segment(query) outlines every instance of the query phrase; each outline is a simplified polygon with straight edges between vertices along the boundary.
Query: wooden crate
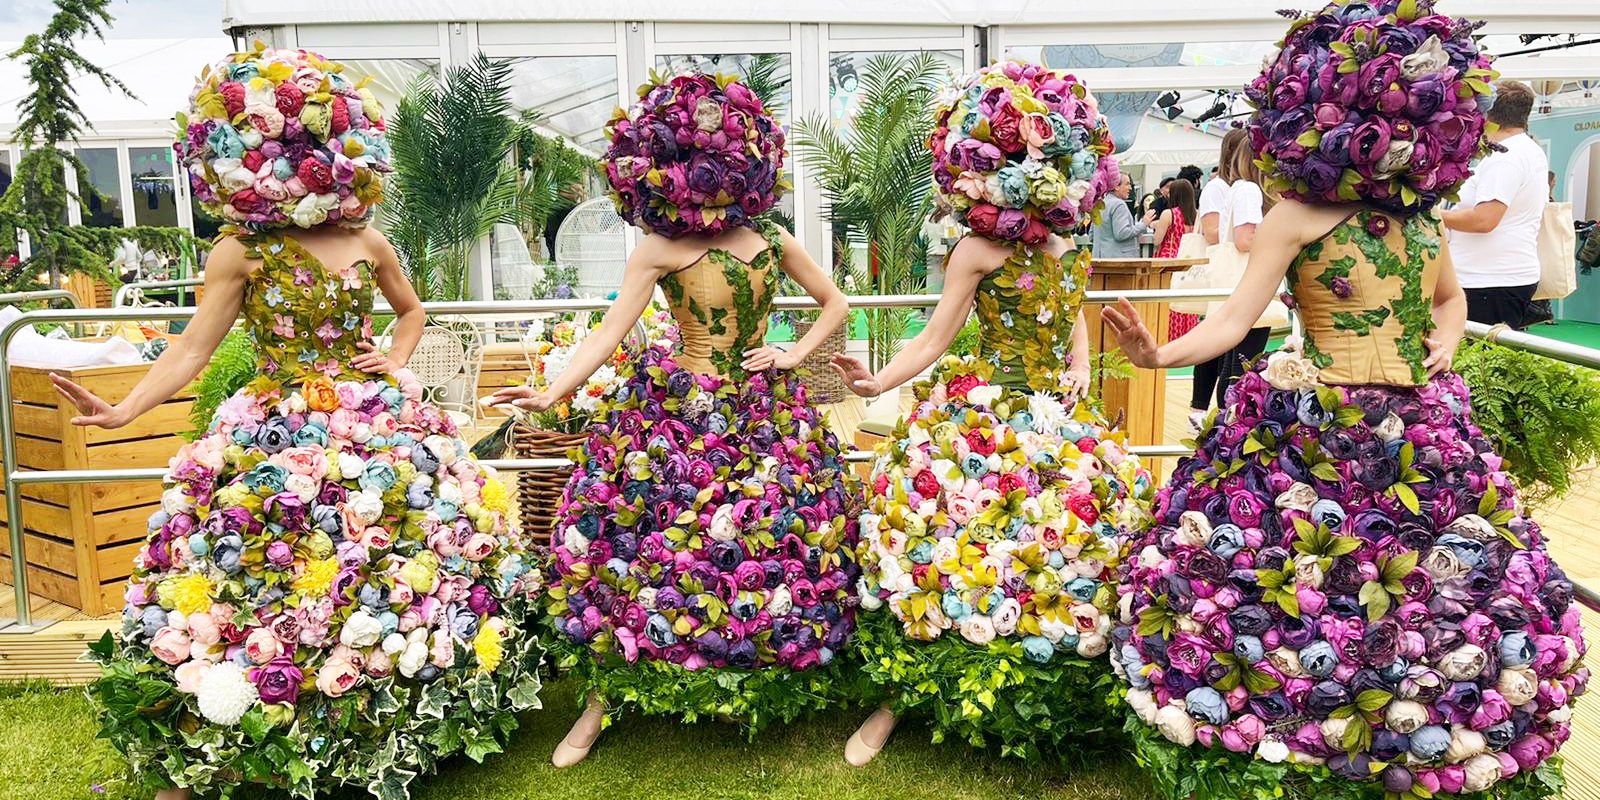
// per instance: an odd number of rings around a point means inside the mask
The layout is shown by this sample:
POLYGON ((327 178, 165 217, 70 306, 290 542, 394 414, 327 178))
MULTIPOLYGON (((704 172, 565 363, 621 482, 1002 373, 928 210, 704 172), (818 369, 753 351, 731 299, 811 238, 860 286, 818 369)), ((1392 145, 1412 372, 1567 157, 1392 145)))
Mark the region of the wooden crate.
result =
MULTIPOLYGON (((162 485, 157 481, 88 483, 84 484, 33 484, 21 488, 30 591, 94 615, 120 609, 124 584, 132 568, 132 561, 144 539, 148 517, 158 508, 162 485)), ((179 434, 190 427, 188 416, 194 398, 190 388, 121 429, 111 430, 73 426, 69 420, 79 412, 56 393, 47 376, 51 370, 80 383, 110 403, 120 402, 149 369, 149 364, 49 370, 18 366, 11 369, 17 454, 20 467, 38 469, 164 468, 183 442, 179 434)), ((10 576, 10 543, 4 506, 0 505, 0 572, 10 576)))
MULTIPOLYGON (((485 397, 504 387, 525 384, 530 374, 530 368, 521 343, 493 343, 485 346, 475 392, 475 400, 485 397)), ((485 408, 480 407, 482 414, 499 422, 509 413, 501 407, 485 408)))
POLYGON ((111 308, 114 292, 111 286, 88 275, 79 273, 67 276, 65 286, 70 291, 78 298, 80 308, 111 308))

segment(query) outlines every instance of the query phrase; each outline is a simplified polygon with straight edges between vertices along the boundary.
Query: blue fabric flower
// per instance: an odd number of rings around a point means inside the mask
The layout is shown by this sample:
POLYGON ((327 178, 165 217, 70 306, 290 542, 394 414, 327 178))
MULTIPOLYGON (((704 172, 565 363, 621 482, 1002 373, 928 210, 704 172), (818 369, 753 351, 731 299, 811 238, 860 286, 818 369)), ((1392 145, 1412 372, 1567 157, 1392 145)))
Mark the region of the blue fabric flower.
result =
POLYGON ((1215 526, 1207 543, 1207 548, 1217 555, 1224 559, 1230 559, 1245 546, 1245 538, 1243 530, 1233 523, 1223 523, 1215 526))
POLYGON ((241 478, 244 485, 255 493, 265 488, 274 494, 283 491, 288 473, 283 467, 267 462, 261 462, 241 478))
POLYGON ((1067 584, 1066 589, 1067 593, 1077 601, 1086 602, 1092 600, 1100 585, 1099 581, 1090 578, 1078 577, 1067 584))
POLYGON ((1189 715, 1199 721, 1215 725, 1221 725, 1227 722, 1229 715, 1229 709, 1221 694, 1209 686, 1201 686, 1190 690, 1184 698, 1189 715))
POLYGON ((258 426, 255 435, 255 444, 268 454, 275 454, 289 447, 293 441, 292 433, 289 429, 287 419, 283 417, 271 417, 258 426))
POLYGON ((1048 663, 1054 654, 1054 645, 1046 638, 1037 635, 1023 637, 1021 644, 1024 657, 1029 661, 1039 664, 1048 663))
POLYGON ((662 614, 654 613, 648 617, 645 628, 646 637, 654 644, 659 647, 669 647, 677 643, 677 637, 672 630, 672 625, 662 614))
POLYGON ((958 622, 972 613, 972 607, 953 590, 947 590, 942 597, 941 606, 944 613, 950 620, 958 622))
POLYGON ((1410 738, 1410 750, 1413 755, 1424 761, 1434 761, 1443 756, 1450 746, 1451 735, 1448 729, 1441 725, 1426 725, 1411 733, 1410 738))
POLYGON ((395 484, 398 479, 396 471, 390 464, 380 461, 369 461, 358 480, 359 486, 364 490, 374 490, 380 492, 385 492, 395 484))
POLYGON ((1233 654, 1245 663, 1253 664, 1262 660, 1265 656, 1264 648, 1260 639, 1256 636, 1243 635, 1234 637, 1233 654))
POLYGON ((1525 631, 1517 630, 1503 634, 1498 643, 1498 653, 1503 666, 1510 667, 1519 667, 1533 663, 1537 653, 1536 646, 1525 631))
POLYGON ((1029 193, 1027 177, 1017 165, 1009 165, 998 170, 997 175, 1005 208, 1021 208, 1027 204, 1029 193))
POLYGON ((1299 656, 1302 667, 1310 674, 1319 678, 1325 678, 1333 673, 1338 664, 1338 657, 1334 648, 1328 641, 1318 640, 1300 649, 1299 656))
POLYGON ((1329 499, 1319 499, 1311 506, 1310 513, 1311 520, 1318 525, 1324 526, 1331 531, 1337 531, 1345 520, 1347 515, 1344 509, 1337 501, 1329 499))
POLYGON ((229 534, 218 538, 212 548, 211 562, 226 573, 233 574, 239 571, 241 564, 243 543, 242 536, 235 534, 229 534))
POLYGON ((417 443, 411 447, 410 460, 421 474, 432 474, 438 471, 441 464, 439 457, 434 454, 430 448, 423 444, 417 443))
POLYGON ((968 478, 979 479, 988 473, 988 466, 986 457, 976 453, 970 453, 963 459, 961 467, 963 472, 968 478))
POLYGON ((913 563, 920 564, 927 564, 931 563, 934 549, 932 542, 927 540, 923 540, 909 550, 907 556, 913 563))
POLYGON ((188 538, 188 545, 192 554, 197 557, 204 557, 209 551, 209 545, 203 533, 193 533, 188 538))
POLYGON ((312 421, 306 421, 294 434, 293 439, 295 446, 303 447, 307 446, 324 447, 328 441, 328 432, 325 426, 320 423, 312 421))

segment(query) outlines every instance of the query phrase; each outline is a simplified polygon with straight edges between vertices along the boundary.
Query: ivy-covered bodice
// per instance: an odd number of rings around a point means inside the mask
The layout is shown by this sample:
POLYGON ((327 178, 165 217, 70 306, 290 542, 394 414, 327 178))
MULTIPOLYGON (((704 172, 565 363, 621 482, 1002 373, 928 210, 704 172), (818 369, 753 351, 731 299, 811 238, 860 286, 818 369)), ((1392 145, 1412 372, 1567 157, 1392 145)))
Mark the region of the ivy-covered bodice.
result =
POLYGON ((744 378, 745 372, 740 366, 745 352, 762 344, 779 279, 776 273, 782 258, 782 242, 776 226, 762 221, 757 229, 767 241, 767 246, 748 262, 723 249, 712 248, 692 264, 659 280, 680 332, 682 349, 678 362, 693 372, 735 379, 744 378))
POLYGON ((995 367, 991 381, 995 384, 1057 394, 1066 389, 1066 376, 1071 366, 1071 339, 1088 281, 1091 257, 1088 249, 1068 254, 1070 262, 1038 248, 1019 244, 1007 260, 980 281, 975 297, 979 326, 979 355, 995 367))
POLYGON ((1403 219, 1371 209, 1352 214, 1320 239, 1303 249, 1289 267, 1288 286, 1304 325, 1305 353, 1321 369, 1320 379, 1327 384, 1413 386, 1427 382, 1425 337, 1433 330, 1432 301, 1441 265, 1441 224, 1435 215, 1421 214, 1403 219))
POLYGON ((351 368, 350 361, 361 353, 357 343, 372 340, 372 312, 375 283, 370 262, 363 260, 331 270, 293 238, 280 233, 238 235, 249 259, 262 262, 248 277, 242 306, 246 326, 256 345, 258 376, 250 386, 257 393, 298 385, 313 375, 323 375, 335 380, 371 380, 373 375, 351 368))

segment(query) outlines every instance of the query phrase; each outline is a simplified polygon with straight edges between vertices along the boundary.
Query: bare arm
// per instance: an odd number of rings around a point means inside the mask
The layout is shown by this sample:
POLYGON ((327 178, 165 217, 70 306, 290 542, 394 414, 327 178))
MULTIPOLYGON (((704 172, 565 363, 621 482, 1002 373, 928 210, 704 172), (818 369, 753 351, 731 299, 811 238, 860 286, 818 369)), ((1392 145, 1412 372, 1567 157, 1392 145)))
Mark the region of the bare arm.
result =
POLYGON ((1450 368, 1456 350, 1464 334, 1464 326, 1467 319, 1467 304, 1464 292, 1459 283, 1448 248, 1448 243, 1441 238, 1441 271, 1434 291, 1432 312, 1435 328, 1425 340, 1430 352, 1424 363, 1430 377, 1450 368))
POLYGON ((396 252, 387 238, 373 228, 366 228, 363 233, 376 255, 377 266, 374 272, 378 288, 396 314, 396 323, 392 331, 390 345, 387 355, 381 352, 370 342, 363 342, 359 345, 365 352, 351 360, 354 368, 372 372, 390 372, 405 365, 419 342, 426 318, 419 299, 401 267, 396 252))
POLYGON ((1208 212, 1200 217, 1200 230, 1208 245, 1214 245, 1220 243, 1220 212, 1208 212))
POLYGON ((1312 211, 1297 203, 1281 203, 1269 212, 1259 231, 1260 239, 1254 242, 1245 272, 1239 284, 1217 313, 1209 314, 1188 334, 1159 347, 1131 304, 1125 299, 1103 311, 1103 317, 1113 328, 1125 353, 1136 367, 1160 369, 1193 365, 1216 357, 1242 340, 1277 293, 1289 265, 1305 243, 1302 230, 1319 222, 1322 216, 1328 216, 1330 227, 1336 218, 1321 210, 1312 211))
POLYGON ((1250 253, 1255 243, 1254 239, 1258 226, 1254 223, 1249 223, 1237 226, 1233 230, 1233 243, 1240 252, 1250 253))
POLYGON ((849 310, 845 297, 828 275, 809 255, 804 248, 787 230, 780 232, 784 253, 779 267, 800 285, 822 307, 817 319, 808 333, 797 342, 786 352, 764 346, 754 348, 744 354, 743 369, 760 371, 770 367, 789 369, 797 366, 843 324, 849 310))
POLYGON ((876 375, 871 375, 858 359, 840 353, 833 358, 833 365, 844 377, 847 386, 858 395, 872 397, 897 388, 929 367, 943 355, 964 324, 972 308, 978 285, 985 273, 976 255, 981 250, 965 249, 958 245, 949 262, 941 297, 927 325, 876 375))
POLYGON ((203 300, 186 329, 157 360, 146 374, 122 401, 113 406, 77 384, 53 373, 51 378, 58 392, 77 407, 83 414, 72 419, 73 424, 111 429, 122 427, 170 398, 194 380, 208 364, 215 349, 237 319, 242 306, 245 284, 252 267, 242 244, 232 237, 224 237, 211 251, 205 273, 203 300))
POLYGON ((1172 209, 1162 211, 1154 226, 1154 239, 1158 244, 1164 240, 1166 234, 1172 223, 1172 209))
POLYGON ((629 257, 618 293, 598 327, 587 335, 579 345, 566 369, 541 391, 528 386, 507 387, 496 392, 484 401, 490 405, 511 404, 541 412, 570 395, 610 358, 637 322, 649 303, 656 283, 667 267, 663 262, 663 251, 656 237, 645 237, 629 257))
POLYGON ((1476 203, 1472 208, 1457 208, 1441 212, 1440 218, 1446 228, 1466 233, 1487 233, 1493 231, 1501 222, 1507 210, 1507 206, 1498 200, 1476 203))

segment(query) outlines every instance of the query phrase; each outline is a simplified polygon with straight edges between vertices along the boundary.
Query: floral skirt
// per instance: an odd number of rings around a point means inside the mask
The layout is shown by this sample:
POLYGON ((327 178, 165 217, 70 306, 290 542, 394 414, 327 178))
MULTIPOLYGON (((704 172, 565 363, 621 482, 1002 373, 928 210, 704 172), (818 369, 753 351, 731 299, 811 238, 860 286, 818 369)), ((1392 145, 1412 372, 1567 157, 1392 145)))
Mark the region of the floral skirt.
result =
POLYGON ((1106 655, 1115 611, 1118 537, 1146 526, 1153 479, 1123 441, 1083 403, 1071 411, 1055 398, 988 384, 981 363, 951 358, 940 365, 936 380, 916 386, 917 405, 878 453, 867 512, 861 518, 863 628, 857 644, 864 672, 900 710, 933 717, 936 738, 951 736, 1028 758, 1091 746, 1091 734, 1121 726, 1106 701, 1117 689, 1106 655))
POLYGON ((691 720, 706 714, 733 719, 755 731, 771 721, 788 721, 849 694, 836 659, 855 629, 857 499, 836 438, 797 380, 773 371, 737 381, 695 373, 677 366, 668 348, 658 346, 645 352, 617 396, 607 401, 585 447, 573 455, 578 464, 563 496, 551 556, 550 616, 566 652, 560 664, 576 671, 587 687, 614 704, 691 720))
POLYGON ((147 786, 178 785, 227 795, 240 783, 267 783, 305 798, 341 783, 365 787, 378 796, 393 797, 442 758, 464 750, 475 759, 496 750, 517 722, 512 712, 537 706, 539 649, 523 622, 541 576, 508 526, 509 499, 505 488, 471 458, 448 417, 421 400, 422 388, 407 371, 391 379, 336 382, 321 378, 260 393, 248 386, 221 405, 205 435, 182 448, 171 461, 161 509, 150 518, 148 539, 136 558, 120 632, 92 647, 105 672, 91 691, 102 712, 105 737, 126 754, 147 786))
POLYGON ((1187 798, 1197 785, 1223 779, 1240 797, 1283 784, 1294 796, 1349 797, 1509 792, 1510 796, 1543 796, 1556 762, 1544 763, 1569 736, 1573 699, 1584 691, 1588 675, 1573 585, 1549 557, 1537 523, 1526 516, 1500 460, 1470 419, 1468 392, 1459 377, 1446 373, 1417 388, 1330 387, 1307 380, 1299 353, 1285 349, 1258 364, 1237 383, 1223 409, 1156 499, 1156 527, 1129 544, 1114 662, 1128 683, 1129 729, 1166 796, 1187 798), (1185 749, 1197 743, 1216 757, 1196 758, 1185 749))

